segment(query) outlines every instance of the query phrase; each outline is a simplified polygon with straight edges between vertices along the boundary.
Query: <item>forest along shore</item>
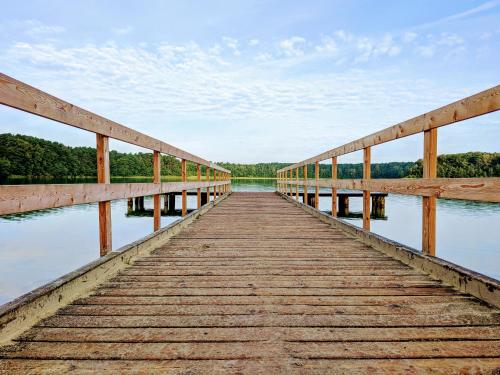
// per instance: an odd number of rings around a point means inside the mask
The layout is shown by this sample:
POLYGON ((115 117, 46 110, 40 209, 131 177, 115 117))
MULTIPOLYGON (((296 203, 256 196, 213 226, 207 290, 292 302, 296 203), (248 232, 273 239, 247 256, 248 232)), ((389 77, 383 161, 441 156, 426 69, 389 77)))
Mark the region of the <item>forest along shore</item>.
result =
MULTIPOLYGON (((29 178, 64 178, 87 177, 92 180, 96 175, 96 150, 92 147, 73 147, 31 136, 6 133, 0 135, 0 181, 17 180, 16 177, 29 178)), ((465 153, 442 155, 438 156, 438 177, 500 177, 500 153, 469 152, 465 153)), ((153 172, 153 153, 124 153, 112 150, 110 154, 110 171, 112 176, 142 179, 142 176, 151 176, 153 172)), ((217 164, 231 171, 233 178, 275 178, 277 170, 293 163, 275 162, 248 164, 217 162, 217 164)), ((422 160, 372 164, 372 178, 409 178, 422 176, 422 160)), ((169 176, 174 179, 181 174, 181 163, 174 156, 162 155, 161 176, 169 176)), ((362 178, 362 163, 355 164, 338 164, 338 178, 362 178)), ((320 164, 320 178, 329 178, 331 174, 331 164, 320 164)), ((187 168, 188 176, 196 176, 196 166, 192 163, 188 163, 187 168)), ((308 177, 314 178, 314 171, 311 167, 308 177)), ((202 172, 205 177, 204 166, 202 172)))

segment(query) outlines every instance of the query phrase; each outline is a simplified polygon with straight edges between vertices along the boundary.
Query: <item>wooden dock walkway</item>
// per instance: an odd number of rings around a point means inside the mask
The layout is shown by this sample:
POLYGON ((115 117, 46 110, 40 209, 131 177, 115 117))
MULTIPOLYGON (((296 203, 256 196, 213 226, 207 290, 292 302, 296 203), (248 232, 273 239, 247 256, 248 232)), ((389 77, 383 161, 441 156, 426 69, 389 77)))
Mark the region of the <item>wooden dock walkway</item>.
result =
POLYGON ((234 193, 148 256, 141 258, 86 297, 78 300, 37 324, 16 340, 15 344, 0 349, 0 374, 71 372, 119 373, 123 372, 178 374, 249 373, 348 373, 500 373, 500 312, 469 295, 463 294, 364 244, 354 237, 321 221, 274 193, 234 193))

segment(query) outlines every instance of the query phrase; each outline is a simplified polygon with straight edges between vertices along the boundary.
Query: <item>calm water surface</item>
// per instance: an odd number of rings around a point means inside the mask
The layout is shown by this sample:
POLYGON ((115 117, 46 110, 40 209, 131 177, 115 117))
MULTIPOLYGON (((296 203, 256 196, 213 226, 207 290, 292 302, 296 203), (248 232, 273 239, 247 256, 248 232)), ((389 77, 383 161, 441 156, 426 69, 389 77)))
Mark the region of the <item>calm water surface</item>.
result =
MULTIPOLYGON (((99 253, 98 240, 97 204, 89 204, 0 217, 0 305, 96 259, 99 253)), ((448 200, 438 200, 437 217, 437 253, 440 257, 500 280, 500 204, 493 204, 448 200)), ((372 220, 372 231, 386 237, 419 249, 421 238, 421 199, 417 197, 394 195, 389 195, 386 200, 386 220, 372 220)), ((153 217, 127 217, 127 200, 112 201, 113 248, 117 249, 152 232, 153 217)), ((233 191, 275 191, 274 180, 235 180, 233 184, 233 191)), ((362 198, 350 198, 350 212, 362 211, 362 198)), ((320 198, 320 209, 326 211, 330 209, 330 197, 320 198)), ((162 227, 180 218, 162 216, 162 227)), ((188 197, 188 208, 196 208, 196 197, 188 197)), ((145 208, 152 208, 152 198, 145 198, 145 208)), ((362 225, 362 219, 345 219, 356 225, 362 225)), ((180 208, 180 197, 175 205, 180 208)))

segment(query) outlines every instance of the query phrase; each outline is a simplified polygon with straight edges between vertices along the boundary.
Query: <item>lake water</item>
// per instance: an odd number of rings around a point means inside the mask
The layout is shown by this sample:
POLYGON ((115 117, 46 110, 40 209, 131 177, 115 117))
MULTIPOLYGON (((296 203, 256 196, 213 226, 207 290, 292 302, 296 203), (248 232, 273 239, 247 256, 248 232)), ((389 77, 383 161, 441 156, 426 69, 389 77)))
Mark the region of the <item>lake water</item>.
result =
MULTIPOLYGON (((98 236, 97 203, 75 206, 0 217, 0 305, 90 262, 99 256, 98 236)), ((495 204, 450 200, 438 200, 437 213, 437 256, 500 280, 500 204, 495 204)), ((386 199, 386 220, 372 220, 371 231, 418 249, 421 243, 421 199, 417 197, 396 195, 389 195, 386 199)), ((127 216, 127 200, 112 201, 113 248, 117 249, 152 232, 153 224, 152 217, 127 216)), ((234 180, 233 191, 274 191, 276 183, 272 180, 234 180)), ((350 198, 350 212, 362 211, 362 198, 350 198)), ((330 211, 330 197, 322 197, 320 201, 320 209, 330 211)), ((162 216, 162 227, 180 218, 162 216)), ((188 208, 196 208, 196 197, 188 197, 188 208)), ((345 219, 358 226, 362 225, 362 219, 345 219)), ((152 198, 145 198, 145 208, 152 208, 152 198)), ((175 205, 180 208, 180 196, 175 205)))

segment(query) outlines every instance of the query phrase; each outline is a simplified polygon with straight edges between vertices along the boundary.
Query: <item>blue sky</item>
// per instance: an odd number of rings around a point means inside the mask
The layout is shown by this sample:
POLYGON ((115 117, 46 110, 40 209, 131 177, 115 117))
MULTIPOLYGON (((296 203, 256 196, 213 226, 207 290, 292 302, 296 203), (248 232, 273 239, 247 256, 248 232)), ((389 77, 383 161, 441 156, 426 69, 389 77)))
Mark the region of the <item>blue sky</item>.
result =
MULTIPOLYGON (((0 71, 73 103, 195 153, 210 160, 242 162, 297 161, 500 83, 500 0, 336 1, 44 1, 3 2, 0 17, 0 71)), ((439 153, 470 151, 500 151, 500 116, 496 113, 439 130, 439 153)), ((35 135, 73 145, 94 145, 92 134, 2 107, 0 111, 0 131, 35 135)), ((416 136, 374 148, 372 161, 413 160, 422 156, 422 137, 416 136)), ((114 141, 111 147, 125 151, 136 151, 141 149, 114 141)), ((360 162, 362 156, 357 153, 340 160, 360 162)))

